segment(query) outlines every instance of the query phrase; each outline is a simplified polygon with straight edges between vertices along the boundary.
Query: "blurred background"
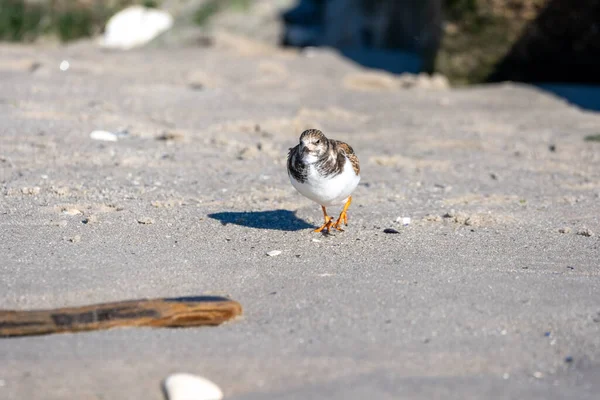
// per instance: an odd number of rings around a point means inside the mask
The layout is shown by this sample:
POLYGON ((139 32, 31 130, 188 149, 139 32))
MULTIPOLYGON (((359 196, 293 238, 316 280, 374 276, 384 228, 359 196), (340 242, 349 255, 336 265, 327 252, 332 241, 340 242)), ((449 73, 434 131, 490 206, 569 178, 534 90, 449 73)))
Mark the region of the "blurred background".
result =
POLYGON ((347 58, 362 65, 395 73, 433 73, 445 76, 453 86, 509 81, 530 83, 559 95, 584 108, 600 111, 600 0, 106 0, 0 0, 0 40, 4 41, 53 45, 100 38, 107 33, 107 24, 114 15, 134 5, 161 11, 171 19, 152 35, 144 25, 161 20, 130 15, 131 21, 121 17, 120 23, 131 28, 113 30, 111 40, 121 40, 114 35, 135 35, 134 29, 146 29, 146 39, 133 46, 209 46, 214 32, 228 32, 271 45, 302 49, 322 46, 336 49, 347 58))

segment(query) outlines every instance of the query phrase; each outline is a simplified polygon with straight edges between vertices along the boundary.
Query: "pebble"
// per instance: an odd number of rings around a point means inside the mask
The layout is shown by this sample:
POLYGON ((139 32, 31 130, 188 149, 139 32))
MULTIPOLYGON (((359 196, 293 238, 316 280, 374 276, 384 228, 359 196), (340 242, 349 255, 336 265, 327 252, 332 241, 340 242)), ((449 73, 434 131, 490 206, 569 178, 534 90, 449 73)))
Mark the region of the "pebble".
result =
POLYGON ((544 378, 542 377, 544 376, 542 372, 538 371, 534 372, 533 376, 538 379, 544 378))
POLYGON ((94 140, 103 141, 115 142, 118 141, 118 135, 114 133, 107 131, 99 130, 95 130, 90 133, 90 138, 94 140))
POLYGON ((558 230, 559 233, 567 234, 571 232, 571 228, 567 227, 563 227, 558 230))
POLYGON ((82 220, 82 223, 85 224, 93 224, 98 222, 98 218, 94 215, 90 215, 82 220))
POLYGON ((400 232, 394 229, 390 228, 387 228, 383 230, 384 233, 389 234, 399 234, 400 232))
POLYGON ((221 400, 223 396, 222 390, 215 384, 206 378, 186 373, 177 373, 168 376, 163 382, 163 387, 168 400, 221 400))
POLYGON ((314 238, 313 237, 312 242, 319 243, 321 242, 321 240, 314 238))
POLYGON ((590 237, 594 236, 594 232, 589 229, 585 227, 577 231, 577 235, 588 237, 590 237))
POLYGON ((141 224, 147 225, 154 224, 154 219, 147 217, 142 217, 137 220, 138 223, 141 224))
POLYGON ((59 69, 64 72, 65 71, 67 71, 70 67, 70 65, 69 61, 65 60, 62 60, 59 66, 59 69))
POLYGON ((275 250, 271 251, 266 253, 266 254, 271 257, 277 256, 281 254, 282 252, 278 250, 275 250))

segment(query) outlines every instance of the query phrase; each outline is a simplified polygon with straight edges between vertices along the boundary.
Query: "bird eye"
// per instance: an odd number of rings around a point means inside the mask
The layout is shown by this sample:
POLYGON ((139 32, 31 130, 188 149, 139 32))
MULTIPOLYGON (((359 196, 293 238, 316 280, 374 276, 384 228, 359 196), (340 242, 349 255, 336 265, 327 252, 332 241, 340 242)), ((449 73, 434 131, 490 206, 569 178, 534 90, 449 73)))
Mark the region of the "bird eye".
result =
POLYGON ((314 143, 316 144, 320 144, 320 140, 318 140, 314 143))

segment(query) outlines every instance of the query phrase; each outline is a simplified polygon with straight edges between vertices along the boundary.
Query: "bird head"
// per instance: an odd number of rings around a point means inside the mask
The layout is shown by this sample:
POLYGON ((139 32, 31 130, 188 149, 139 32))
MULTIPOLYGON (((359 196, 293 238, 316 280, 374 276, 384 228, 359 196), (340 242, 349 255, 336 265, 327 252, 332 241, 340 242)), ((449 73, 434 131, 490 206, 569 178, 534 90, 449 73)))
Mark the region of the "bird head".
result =
POLYGON ((315 158, 315 160, 323 155, 327 151, 328 145, 328 140, 325 136, 320 130, 314 129, 310 129, 304 131, 301 135, 299 141, 300 150, 302 157, 306 160, 310 160, 311 158, 315 158))

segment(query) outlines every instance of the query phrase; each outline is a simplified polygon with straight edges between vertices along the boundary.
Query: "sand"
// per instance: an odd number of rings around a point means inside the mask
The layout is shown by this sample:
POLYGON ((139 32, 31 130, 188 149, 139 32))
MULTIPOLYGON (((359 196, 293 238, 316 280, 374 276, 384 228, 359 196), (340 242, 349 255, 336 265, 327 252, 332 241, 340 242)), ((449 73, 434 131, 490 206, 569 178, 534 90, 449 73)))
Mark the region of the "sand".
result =
POLYGON ((457 89, 406 88, 390 83, 389 75, 368 73, 330 51, 312 51, 306 55, 230 41, 212 48, 160 48, 122 53, 101 51, 84 42, 67 47, 0 46, 0 307, 7 309, 51 308, 150 297, 214 294, 229 296, 243 304, 245 317, 219 327, 175 330, 142 328, 0 340, 0 399, 161 399, 160 380, 174 372, 198 373, 220 385, 227 399, 412 399, 597 398, 600 386, 600 144, 583 138, 600 133, 600 114, 583 111, 532 86, 508 84, 457 89), (362 180, 354 195, 346 232, 325 236, 311 232, 321 221, 320 208, 294 191, 284 170, 287 152, 305 128, 321 128, 328 136, 351 143, 361 160, 362 180), (89 135, 94 129, 117 133, 115 142, 92 140, 89 135), (408 227, 396 221, 400 217, 411 217, 408 227), (69 70, 60 71, 61 61, 69 60, 69 70))

